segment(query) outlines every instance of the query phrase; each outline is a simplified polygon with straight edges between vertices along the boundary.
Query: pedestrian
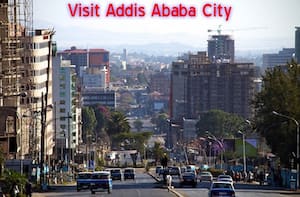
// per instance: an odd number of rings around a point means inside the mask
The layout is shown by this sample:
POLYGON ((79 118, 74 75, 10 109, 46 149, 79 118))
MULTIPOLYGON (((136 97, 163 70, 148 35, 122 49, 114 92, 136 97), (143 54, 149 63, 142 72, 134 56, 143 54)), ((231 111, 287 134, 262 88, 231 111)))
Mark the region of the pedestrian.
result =
POLYGON ((14 183, 11 190, 11 196, 14 197, 18 197, 20 192, 20 191, 17 184, 14 183))
POLYGON ((25 191, 26 197, 31 197, 32 195, 32 184, 28 181, 27 180, 25 187, 25 191))
POLYGON ((166 177, 167 184, 168 190, 168 192, 171 188, 172 190, 172 176, 168 174, 166 177))

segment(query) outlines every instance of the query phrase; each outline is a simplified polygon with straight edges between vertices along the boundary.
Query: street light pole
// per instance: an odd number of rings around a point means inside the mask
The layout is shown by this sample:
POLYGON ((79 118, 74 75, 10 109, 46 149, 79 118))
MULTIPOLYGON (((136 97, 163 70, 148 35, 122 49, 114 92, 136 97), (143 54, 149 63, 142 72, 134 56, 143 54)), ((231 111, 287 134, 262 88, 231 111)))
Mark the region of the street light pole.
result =
MULTIPOLYGON (((298 160, 300 157, 299 142, 300 141, 299 138, 299 123, 295 118, 279 113, 275 111, 272 111, 273 114, 277 116, 283 117, 290 120, 294 121, 295 125, 296 123, 297 140, 297 157, 296 159, 298 160)), ((299 162, 297 161, 297 188, 299 188, 299 162)))
POLYGON ((44 180, 44 152, 45 138, 44 140, 45 134, 45 114, 46 109, 44 105, 44 94, 42 91, 41 102, 41 147, 40 170, 40 182, 42 190, 45 188, 43 188, 44 180))
POLYGON ((244 165, 243 170, 244 168, 244 174, 246 174, 246 155, 245 151, 246 153, 245 149, 246 151, 245 142, 245 134, 243 132, 239 131, 237 132, 241 134, 242 134, 243 148, 243 161, 244 165))
POLYGON ((222 149, 221 152, 221 159, 220 166, 222 170, 223 168, 223 164, 222 166, 223 162, 223 155, 224 147, 222 142, 216 138, 213 134, 208 131, 206 131, 206 133, 210 139, 211 139, 218 143, 219 147, 222 149))

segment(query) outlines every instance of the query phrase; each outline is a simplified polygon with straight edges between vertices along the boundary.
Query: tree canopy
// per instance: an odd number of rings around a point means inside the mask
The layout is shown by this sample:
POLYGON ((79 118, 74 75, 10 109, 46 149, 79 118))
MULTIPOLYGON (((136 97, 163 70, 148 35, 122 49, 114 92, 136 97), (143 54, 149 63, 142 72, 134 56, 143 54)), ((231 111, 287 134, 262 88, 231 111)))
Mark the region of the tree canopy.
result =
POLYGON ((197 133, 200 137, 201 136, 205 135, 205 132, 208 131, 214 135, 218 137, 224 137, 235 136, 238 131, 238 130, 242 130, 245 125, 245 120, 241 117, 237 115, 228 113, 221 110, 212 110, 202 115, 200 120, 196 123, 197 133))
POLYGON ((119 148, 121 147, 126 150, 130 150, 135 149, 142 153, 144 152, 144 145, 150 137, 153 134, 150 132, 139 132, 133 133, 135 132, 130 132, 128 133, 125 132, 114 135, 112 138, 114 148, 119 148))
POLYGON ((86 142, 86 138, 88 134, 89 135, 94 136, 94 130, 96 126, 97 122, 94 110, 90 107, 84 107, 82 110, 82 123, 83 123, 82 127, 83 131, 83 135, 82 137, 85 142, 86 142))
POLYGON ((107 134, 111 137, 114 135, 122 133, 126 133, 130 132, 130 126, 128 121, 125 115, 122 113, 118 111, 113 111, 115 112, 112 112, 107 122, 107 134))
POLYGON ((255 120, 256 130, 264 137, 271 148, 273 153, 280 157, 281 162, 284 164, 289 165, 289 160, 293 152, 297 153, 296 147, 297 135, 295 122, 287 118, 277 116, 272 113, 274 111, 299 121, 300 117, 300 65, 298 65, 293 61, 285 66, 277 67, 267 70, 263 78, 263 82, 262 91, 256 95, 256 97, 253 103, 255 108, 255 120))

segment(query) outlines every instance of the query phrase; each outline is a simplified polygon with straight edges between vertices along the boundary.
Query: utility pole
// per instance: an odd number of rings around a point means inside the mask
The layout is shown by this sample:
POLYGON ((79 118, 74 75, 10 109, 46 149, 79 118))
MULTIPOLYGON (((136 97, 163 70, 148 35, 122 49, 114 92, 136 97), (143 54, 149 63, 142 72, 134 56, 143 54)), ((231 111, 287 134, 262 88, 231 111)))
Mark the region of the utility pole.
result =
POLYGON ((44 152, 45 140, 44 142, 45 134, 45 116, 46 110, 44 102, 44 94, 42 91, 41 102, 42 105, 41 110, 41 151, 40 168, 40 183, 43 191, 44 177, 44 152))

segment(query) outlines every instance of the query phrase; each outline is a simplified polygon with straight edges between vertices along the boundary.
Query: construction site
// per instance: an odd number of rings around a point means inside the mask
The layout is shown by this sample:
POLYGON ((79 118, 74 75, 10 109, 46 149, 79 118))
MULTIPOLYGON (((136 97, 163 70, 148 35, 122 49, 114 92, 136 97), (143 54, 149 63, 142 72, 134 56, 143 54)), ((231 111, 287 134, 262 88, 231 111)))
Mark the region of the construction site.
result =
POLYGON ((52 77, 50 72, 51 66, 52 44, 52 36, 54 32, 50 30, 34 30, 32 14, 33 6, 32 0, 0 0, 0 153, 3 158, 5 167, 11 168, 29 177, 34 167, 44 165, 45 161, 50 160, 50 155, 52 155, 54 145, 52 124, 48 124, 52 116, 50 103, 52 103, 52 99, 50 95, 52 94, 52 77))

